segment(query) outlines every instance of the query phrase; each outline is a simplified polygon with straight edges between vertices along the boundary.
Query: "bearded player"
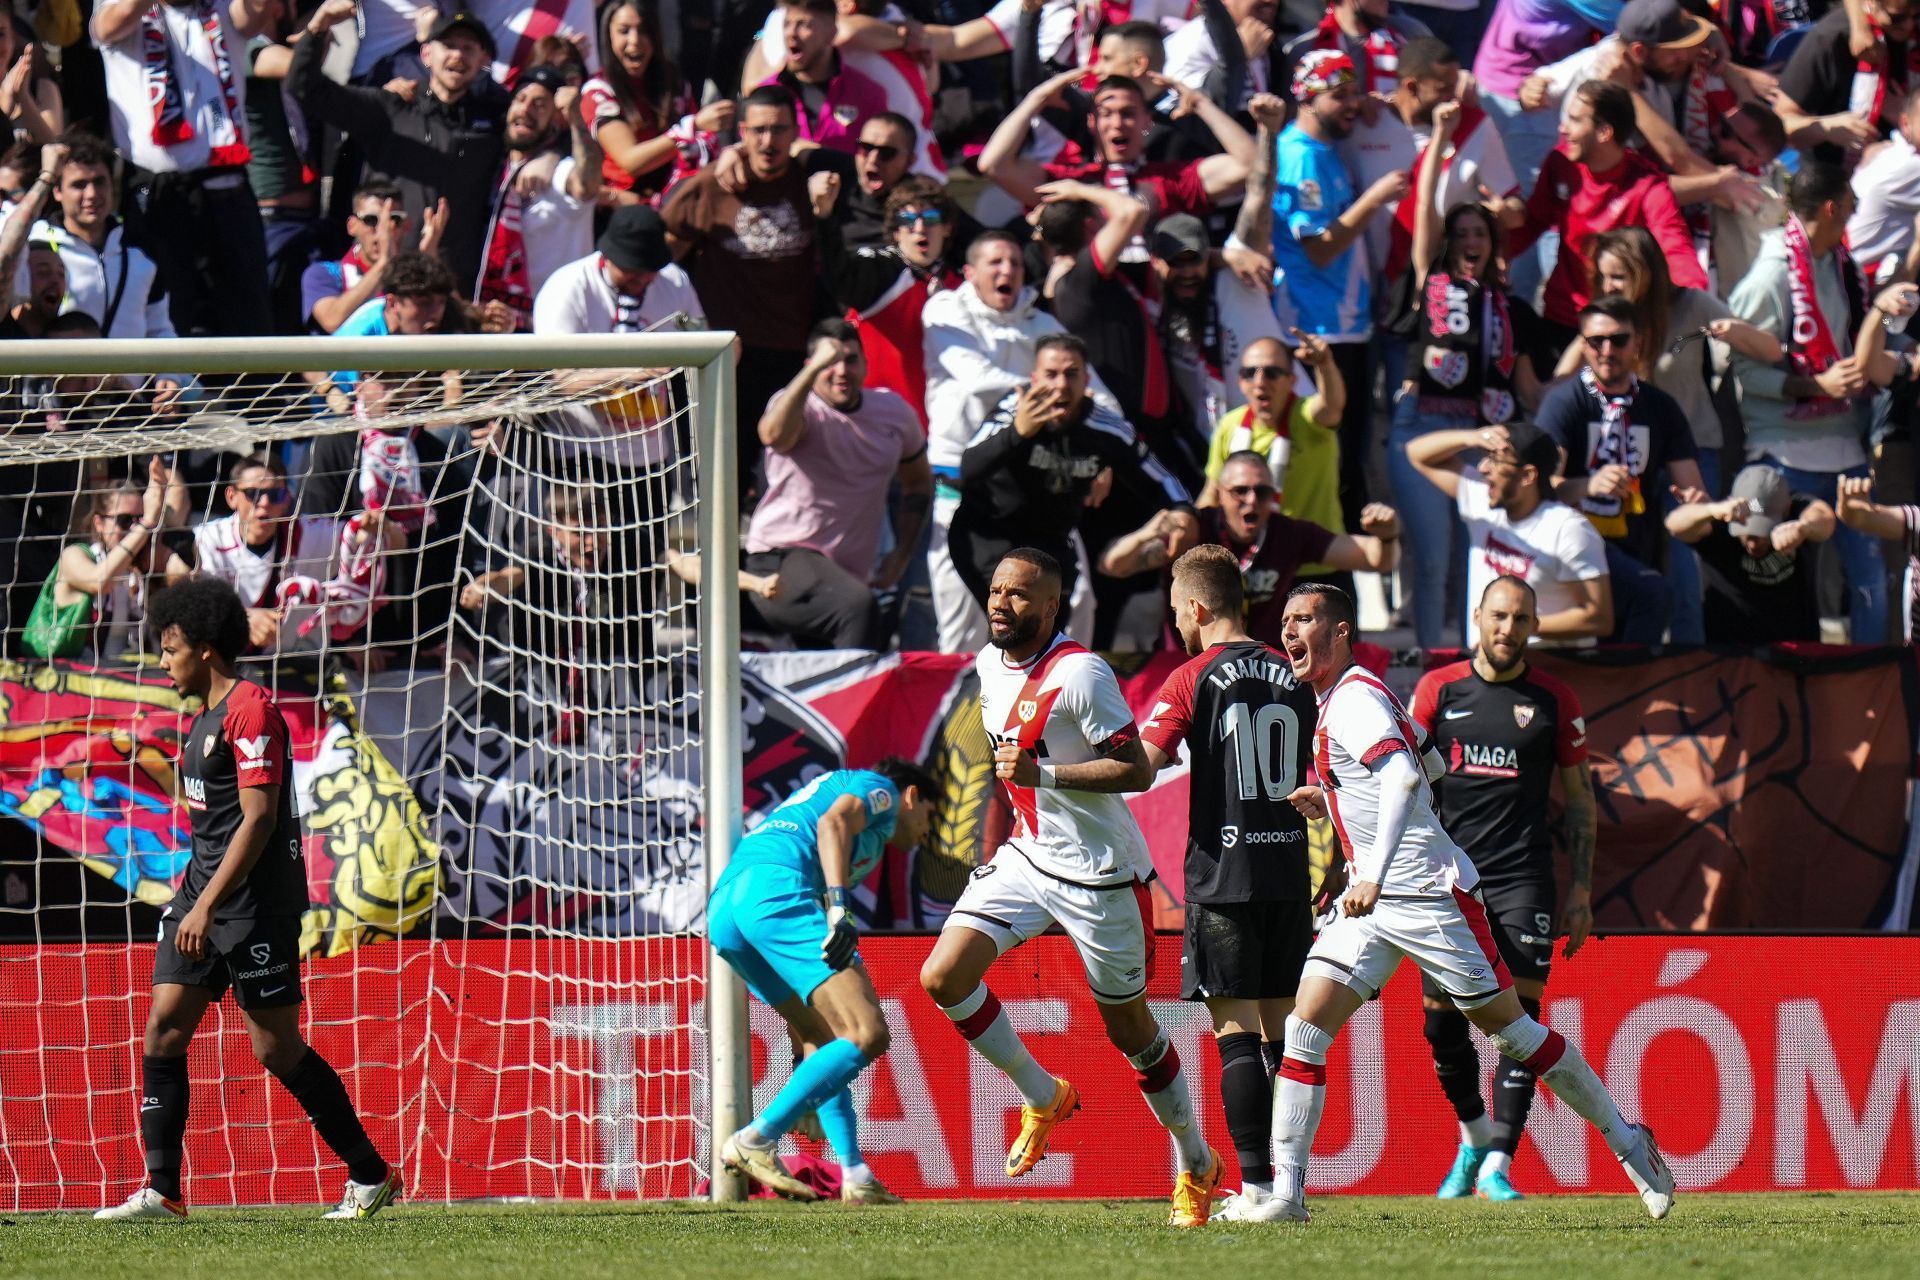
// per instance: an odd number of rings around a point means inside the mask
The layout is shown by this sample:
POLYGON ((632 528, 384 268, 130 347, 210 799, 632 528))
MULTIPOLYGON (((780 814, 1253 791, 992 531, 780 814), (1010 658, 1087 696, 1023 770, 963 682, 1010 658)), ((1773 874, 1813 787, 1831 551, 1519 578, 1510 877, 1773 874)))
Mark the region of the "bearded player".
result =
POLYGON ((180 889, 163 914, 154 961, 153 998, 144 1033, 139 1116, 149 1182, 121 1205, 97 1211, 96 1219, 185 1219, 181 1156, 189 1108, 188 1048, 205 1012, 231 985, 257 1059, 301 1103, 319 1136, 349 1168, 345 1193, 326 1219, 368 1218, 398 1197, 402 1182, 369 1140, 339 1076, 320 1053, 306 1044, 299 1030, 301 918, 309 902, 300 827, 291 802, 294 782, 287 723, 265 688, 236 676, 235 661, 250 646, 247 609, 230 584, 197 577, 157 595, 146 616, 161 640, 161 664, 179 692, 204 703, 182 740, 180 763, 191 830, 192 854, 180 889))
POLYGON ((1638 1190, 1651 1217, 1664 1218, 1673 1206, 1674 1182, 1647 1126, 1627 1123, 1579 1049, 1523 1011, 1475 890, 1478 871, 1440 826, 1417 750, 1418 732, 1390 690, 1353 661, 1354 605, 1345 592, 1320 584, 1302 584, 1291 591, 1283 618, 1282 645, 1296 678, 1311 685, 1320 701, 1314 757, 1320 784, 1295 793, 1308 816, 1330 815, 1349 866, 1349 885, 1335 920, 1321 932, 1309 954, 1293 1013, 1287 1021, 1274 1113, 1277 1193, 1298 1221, 1309 1219, 1304 1194, 1307 1158, 1324 1103, 1326 1055, 1336 1033, 1363 1004, 1382 990, 1402 958, 1410 958, 1503 1055, 1525 1065, 1600 1133, 1638 1190))
POLYGON ((1150 1109, 1172 1136, 1179 1162, 1170 1225, 1192 1227, 1206 1223, 1223 1166, 1205 1141, 1175 1050, 1146 1005, 1151 964, 1148 883, 1153 871, 1145 840, 1121 794, 1145 789, 1154 777, 1129 708, 1109 666, 1058 631, 1062 567, 1047 553, 1024 547, 1008 553, 993 571, 987 601, 991 644, 977 659, 982 718, 995 746, 995 773, 1014 813, 1013 832, 989 862, 974 871, 921 971, 921 984, 974 1048, 1009 1077, 1024 1099, 1020 1131, 1006 1157, 1007 1176, 1023 1177, 1044 1157, 1053 1129, 1077 1109, 1080 1097, 1071 1082, 1053 1076, 1035 1060, 982 980, 998 956, 1059 923, 1081 960, 1110 1042, 1130 1060, 1150 1109))
MULTIPOLYGON (((1523 580, 1503 575, 1488 585, 1475 611, 1478 644, 1472 659, 1430 671, 1418 682, 1411 717, 1450 764, 1447 775, 1434 784, 1442 827, 1471 851, 1492 935, 1526 1016, 1538 1020, 1556 934, 1565 933, 1569 958, 1583 946, 1592 924, 1590 889, 1598 813, 1586 767, 1585 726, 1576 696, 1564 682, 1530 667, 1524 654, 1538 623, 1536 593, 1523 580), (1565 831, 1572 879, 1565 900, 1558 905, 1548 811, 1551 782, 1559 777, 1565 801, 1565 831)), ((1461 1149, 1437 1195, 1507 1201, 1522 1198, 1507 1175, 1535 1095, 1535 1075, 1524 1062, 1503 1058, 1493 1090, 1492 1118, 1479 1092, 1480 1064, 1465 1018, 1431 976, 1423 975, 1424 1029, 1443 1091, 1454 1107, 1461 1132, 1461 1149)))
MULTIPOLYGON (((1239 560, 1223 546, 1207 545, 1189 550, 1173 564, 1171 599, 1177 630, 1192 660, 1166 678, 1141 737, 1156 772, 1175 763, 1184 740, 1190 757, 1182 997, 1204 1002, 1212 1018, 1220 1060, 1220 1092, 1241 1172, 1242 1193, 1215 1208, 1219 1220, 1264 1221, 1285 1217, 1286 1205, 1274 1196, 1271 1136, 1273 1073, 1313 932, 1306 820, 1287 798, 1307 775, 1317 707, 1313 691, 1297 681, 1281 653, 1247 635, 1239 560)), ((1322 894, 1338 895, 1336 878, 1330 875, 1322 894)))

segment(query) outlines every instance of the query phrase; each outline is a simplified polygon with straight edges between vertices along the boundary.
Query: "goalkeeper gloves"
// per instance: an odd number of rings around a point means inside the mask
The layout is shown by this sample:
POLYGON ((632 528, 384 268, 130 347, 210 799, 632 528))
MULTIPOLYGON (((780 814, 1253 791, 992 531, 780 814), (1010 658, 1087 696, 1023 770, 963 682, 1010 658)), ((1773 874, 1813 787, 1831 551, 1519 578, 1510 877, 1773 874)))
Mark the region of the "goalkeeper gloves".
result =
POLYGON ((848 900, 848 891, 843 887, 831 887, 826 892, 828 929, 821 946, 822 959, 836 972, 846 969, 855 958, 858 942, 857 930, 852 920, 848 900))

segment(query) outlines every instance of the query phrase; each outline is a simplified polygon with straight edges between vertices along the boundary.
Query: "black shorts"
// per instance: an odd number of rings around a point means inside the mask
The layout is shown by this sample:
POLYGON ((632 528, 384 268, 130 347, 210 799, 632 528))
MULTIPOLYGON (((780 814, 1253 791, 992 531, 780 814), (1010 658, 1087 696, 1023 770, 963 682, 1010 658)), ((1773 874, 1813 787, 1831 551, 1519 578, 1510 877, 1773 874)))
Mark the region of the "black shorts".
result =
POLYGON ((1292 998, 1296 993, 1303 967, 1313 940, 1313 915, 1306 901, 1186 904, 1181 992, 1183 999, 1198 1000, 1213 997, 1244 999, 1292 998))
MULTIPOLYGON (((1482 900, 1497 949, 1513 978, 1546 981, 1553 955, 1557 893, 1553 882, 1544 878, 1494 885, 1482 882, 1475 891, 1482 900)), ((1423 975, 1423 993, 1430 998, 1445 1000, 1449 997, 1423 975)))
POLYGON ((153 985, 174 984, 207 988, 215 1002, 231 987, 241 1009, 258 1009, 298 1005, 302 1000, 299 951, 302 921, 297 917, 266 917, 215 923, 210 930, 200 960, 184 957, 174 944, 181 913, 170 905, 163 914, 154 965, 153 985))

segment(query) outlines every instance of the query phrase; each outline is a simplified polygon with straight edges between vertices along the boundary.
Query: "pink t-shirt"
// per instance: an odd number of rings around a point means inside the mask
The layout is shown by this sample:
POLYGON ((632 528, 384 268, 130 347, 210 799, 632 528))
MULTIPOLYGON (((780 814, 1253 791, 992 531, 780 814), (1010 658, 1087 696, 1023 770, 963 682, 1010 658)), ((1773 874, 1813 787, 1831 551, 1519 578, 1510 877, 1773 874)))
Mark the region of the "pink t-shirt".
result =
POLYGON ((786 452, 768 449, 764 456, 766 492, 753 514, 744 546, 750 554, 797 547, 816 550, 864 582, 874 567, 888 489, 900 463, 925 451, 926 439, 917 416, 904 398, 883 388, 867 387, 852 415, 835 408, 811 391, 802 410, 806 429, 799 442, 786 452))
POLYGON ((836 54, 836 72, 817 99, 817 110, 809 106, 808 90, 790 72, 783 70, 765 81, 763 85, 780 85, 794 94, 798 104, 797 123, 800 138, 850 155, 856 152, 859 133, 867 120, 890 109, 887 93, 881 85, 839 59, 836 54))

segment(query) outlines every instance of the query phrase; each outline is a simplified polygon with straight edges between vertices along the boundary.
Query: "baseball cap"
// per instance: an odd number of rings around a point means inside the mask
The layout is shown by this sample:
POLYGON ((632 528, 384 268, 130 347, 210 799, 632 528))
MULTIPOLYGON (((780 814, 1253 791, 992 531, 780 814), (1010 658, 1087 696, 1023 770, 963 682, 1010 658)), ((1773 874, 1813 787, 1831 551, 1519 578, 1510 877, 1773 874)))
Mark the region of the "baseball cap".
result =
POLYGON ((1783 476, 1771 467, 1758 464, 1747 466, 1738 473, 1731 488, 1730 498, 1746 500, 1748 513, 1745 518, 1729 521, 1728 531, 1735 537, 1762 537, 1770 535, 1777 524, 1786 518, 1792 502, 1790 490, 1783 476))
POLYGON ((1535 467, 1539 475, 1543 496, 1551 496, 1551 481, 1560 468, 1560 449, 1556 438, 1542 428, 1530 422, 1513 422, 1505 425, 1512 448, 1521 464, 1535 467))
POLYGON ((1319 94, 1358 80, 1358 72, 1352 60, 1345 52, 1335 49, 1315 49, 1304 54, 1293 72, 1292 89, 1294 98, 1304 104, 1319 94))
POLYGON ((1151 250, 1153 257, 1170 262, 1185 254, 1206 255, 1210 249, 1210 242, 1204 225, 1196 216, 1189 214, 1174 214, 1162 219, 1154 229, 1151 250))
POLYGON ((456 30, 463 30, 481 44, 490 58, 497 58, 497 47, 492 34, 483 21, 471 14, 463 11, 442 17, 431 29, 428 37, 429 41, 441 41, 456 30))
POLYGON ((1696 47, 1706 41, 1711 33, 1711 27, 1705 20, 1685 10, 1678 0, 1629 0, 1620 13, 1616 29, 1622 44, 1638 43, 1676 50, 1696 47))
POLYGON ((517 94, 519 90, 530 85, 535 85, 545 88, 550 93, 556 95, 569 84, 563 70, 554 66, 541 64, 525 67, 515 79, 513 91, 517 94))
POLYGON ((655 210, 642 206, 626 206, 615 211, 596 244, 598 252, 617 268, 627 271, 660 271, 672 261, 663 221, 655 210))

